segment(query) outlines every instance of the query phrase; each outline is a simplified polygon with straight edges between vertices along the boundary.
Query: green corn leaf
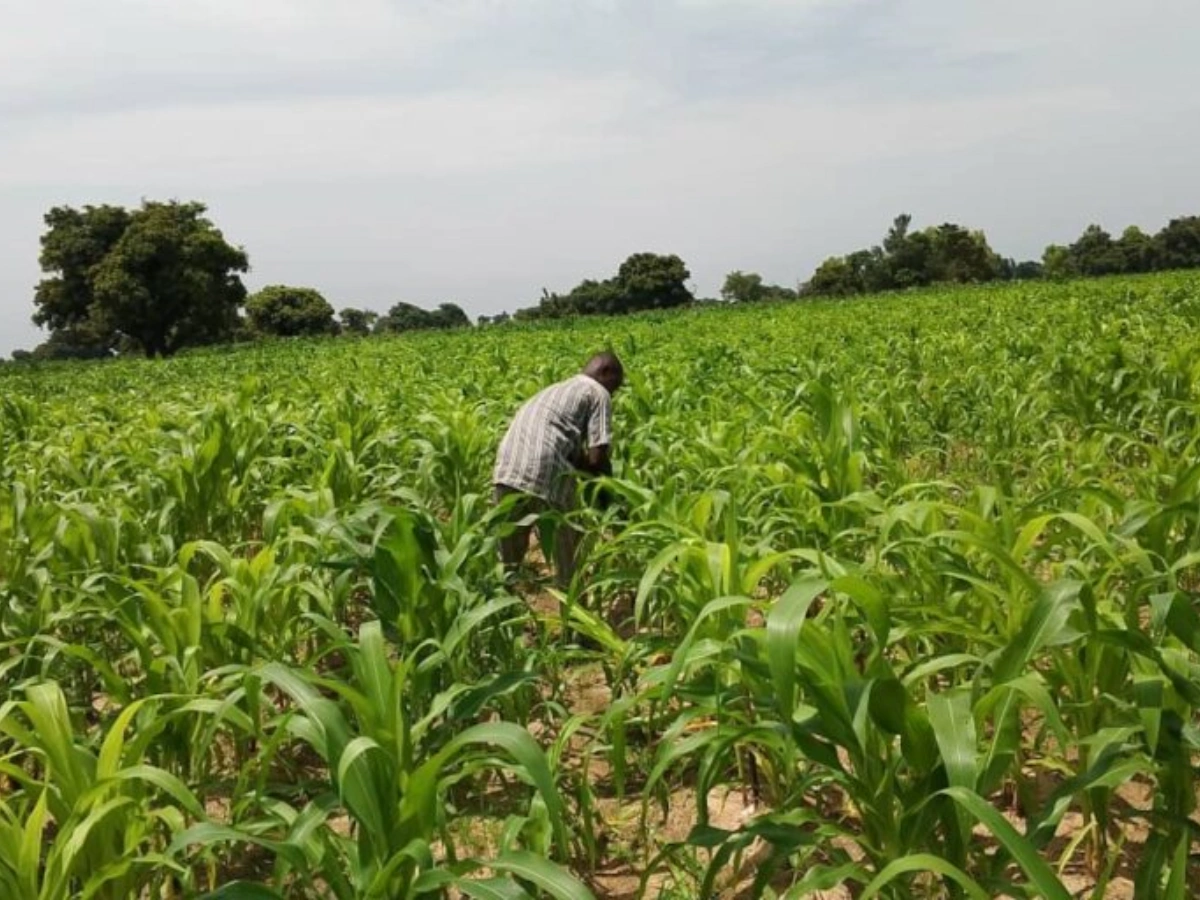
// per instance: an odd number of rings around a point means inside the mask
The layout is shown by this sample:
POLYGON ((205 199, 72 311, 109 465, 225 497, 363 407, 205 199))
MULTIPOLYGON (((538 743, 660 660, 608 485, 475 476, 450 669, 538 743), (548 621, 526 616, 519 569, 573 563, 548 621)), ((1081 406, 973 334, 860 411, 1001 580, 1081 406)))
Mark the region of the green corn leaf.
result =
MULTIPOLYGON (((978 778, 977 757, 977 741, 974 719, 972 714, 969 688, 959 688, 947 692, 930 695, 927 701, 929 720, 946 773, 949 785, 974 792, 978 778)), ((960 839, 964 845, 970 840, 970 825, 967 816, 955 809, 955 816, 959 824, 960 839)))
POLYGON ((580 882, 564 870, 543 858, 523 851, 509 851, 493 859, 488 860, 486 864, 489 868, 514 875, 537 886, 541 890, 557 900, 595 900, 594 894, 580 882))
POLYGON ((952 880, 962 887, 973 900, 990 900, 991 895, 966 873, 945 860, 929 854, 913 854, 889 863, 866 887, 861 896, 861 900, 869 900, 898 878, 906 874, 931 872, 952 880))
POLYGON ((128 797, 115 797, 93 807, 81 821, 69 829, 58 860, 58 866, 64 874, 73 873, 76 859, 83 851, 86 844, 94 831, 103 832, 106 828, 107 821, 117 817, 135 804, 134 800, 128 797))
POLYGON ((1032 605, 1018 633, 992 664, 993 676, 997 684, 1009 681, 1019 676, 1025 668, 1045 647, 1060 643, 1074 635, 1068 629, 1068 618, 1079 605, 1079 595, 1082 585, 1077 582, 1059 582, 1040 592, 1036 601, 1032 605))
POLYGON ((872 719, 888 733, 901 736, 902 753, 917 770, 926 770, 932 767, 936 761, 937 748, 934 731, 926 711, 913 701, 902 683, 894 678, 874 680, 869 687, 869 709, 872 719))
POLYGON ((196 818, 201 819, 205 817, 203 808, 196 796, 179 778, 160 768, 147 765, 139 765, 121 769, 111 777, 116 781, 138 781, 150 784, 169 796, 184 810, 196 818))
POLYGON ((843 575, 832 580, 829 585, 830 589, 847 595, 861 608, 874 636, 877 646, 882 647, 887 646, 891 630, 891 617, 889 608, 883 594, 878 588, 859 576, 843 575))
POLYGON ((751 605, 753 601, 748 598, 736 596, 724 596, 708 602, 697 615, 687 634, 673 654, 671 663, 667 670, 663 681, 659 704, 670 702, 676 685, 684 667, 689 663, 695 661, 692 652, 697 645, 697 635, 707 620, 729 610, 751 605))
POLYGON ((1196 653, 1200 654, 1200 615, 1197 611, 1196 606, 1191 602, 1183 594, 1175 593, 1171 597, 1165 617, 1166 628, 1187 647, 1196 653))
POLYGON ((635 614, 635 621, 640 625, 645 624, 645 607, 650 595, 654 589, 662 575, 670 565, 691 551, 687 544, 675 544, 662 551, 647 567, 641 579, 635 598, 634 606, 635 614))
POLYGON ((910 687, 930 677, 961 666, 977 666, 983 661, 980 657, 970 654, 949 654, 923 661, 914 666, 900 679, 906 688, 910 687))
POLYGON ((827 581, 814 575, 805 575, 796 580, 782 596, 775 601, 768 614, 766 626, 767 633, 766 648, 769 666, 774 684, 778 709, 785 722, 791 721, 795 711, 796 677, 796 656, 800 632, 805 623, 808 611, 814 601, 827 587, 827 581))
POLYGON ((387 798, 394 797, 397 789, 397 777, 392 761, 378 744, 371 738, 360 736, 350 741, 337 762, 336 781, 342 801, 356 820, 366 831, 374 847, 381 853, 391 849, 389 837, 395 813, 385 805, 387 798))
POLYGON ((469 879, 461 879, 454 882, 454 886, 465 896, 479 900, 530 900, 530 895, 510 879, 497 877, 493 878, 473 880, 469 879))
POLYGON ((568 853, 568 839, 565 817, 565 809, 542 751, 526 730, 512 723, 498 722, 478 725, 466 730, 451 741, 438 757, 444 761, 449 761, 470 745, 494 745, 502 748, 521 766, 537 788, 545 802, 560 853, 568 853))
POLYGON ((38 798, 29 814, 23 830, 16 860, 17 865, 16 876, 23 889, 23 896, 32 898, 39 896, 38 885, 41 860, 41 851, 47 817, 47 792, 44 790, 38 793, 38 798))
POLYGON ((168 856, 176 857, 188 847, 197 846, 204 848, 225 844, 237 844, 246 843, 259 846, 277 856, 283 857, 294 869, 305 870, 305 858, 301 848, 288 842, 275 841, 231 827, 205 822, 195 825, 175 836, 166 851, 168 856))
POLYGON ((953 786, 942 791, 990 831, 1017 862, 1040 896, 1048 900, 1071 900, 1069 893, 1047 863, 1037 852, 1033 845, 1024 837, 985 800, 971 790, 958 786, 953 786))

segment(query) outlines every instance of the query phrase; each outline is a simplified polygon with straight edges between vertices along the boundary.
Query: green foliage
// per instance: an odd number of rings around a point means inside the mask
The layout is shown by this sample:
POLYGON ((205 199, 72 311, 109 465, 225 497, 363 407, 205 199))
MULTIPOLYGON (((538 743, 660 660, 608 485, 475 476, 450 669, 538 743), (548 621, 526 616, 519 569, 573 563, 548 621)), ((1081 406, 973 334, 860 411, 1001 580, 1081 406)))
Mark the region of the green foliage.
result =
POLYGON ((1075 262, 1072 257, 1069 248, 1061 245, 1050 245, 1045 249, 1042 261, 1043 271, 1046 278, 1060 281, 1079 274, 1075 262))
POLYGON ((683 305, 692 301, 693 297, 686 285, 691 276, 686 266, 678 256, 649 253, 639 253, 631 256, 622 263, 618 271, 616 282, 624 298, 622 313, 653 309, 665 309, 683 305))
POLYGON ((258 334, 288 337, 327 334, 336 331, 333 308, 318 291, 314 289, 273 285, 264 288, 248 298, 246 302, 246 312, 250 328, 258 334))
POLYGON ((958 225, 948 223, 916 232, 910 232, 911 216, 903 214, 895 219, 881 246, 826 260, 802 289, 802 293, 817 296, 848 296, 860 293, 925 286, 942 283, 970 283, 991 281, 1000 277, 1004 269, 1002 261, 990 248, 982 232, 972 232, 958 225))
MULTIPOLYGON (((108 256, 131 223, 133 214, 124 208, 106 205, 98 207, 87 206, 80 210, 69 207, 55 207, 44 216, 47 231, 42 235, 39 262, 43 271, 55 274, 39 283, 36 289, 34 323, 49 328, 53 331, 90 324, 95 297, 92 271, 108 256)), ((111 340, 111 329, 102 336, 111 340)))
MULTIPOLYGON (((42 239, 41 266, 50 276, 37 285, 35 323, 50 327, 60 345, 106 350, 116 346, 122 334, 148 356, 171 355, 181 348, 229 340, 236 328, 245 290, 237 274, 249 270, 246 253, 228 244, 204 214, 206 208, 200 203, 146 202, 133 212, 117 207, 54 208, 45 217, 47 230, 42 239)), ((52 345, 44 355, 54 355, 52 345)))
MULTIPOLYGON (((917 232, 910 231, 911 217, 905 213, 896 218, 880 246, 825 260, 801 290, 802 295, 844 297, 865 293, 949 283, 981 283, 997 280, 1065 279, 1074 277, 1132 274, 1179 269, 1200 268, 1200 217, 1174 219, 1153 238, 1132 225, 1116 240, 1098 225, 1090 225, 1073 244, 1046 246, 1041 262, 1001 259, 991 250, 983 233, 949 223, 917 232)), ((754 277, 731 273, 733 291, 744 296, 755 295, 754 277)))
POLYGON ((1119 239, 1114 240, 1109 233, 1097 225, 1089 225, 1076 242, 1066 247, 1054 245, 1046 249, 1044 263, 1047 277, 1059 279, 1077 276, 1096 276, 1200 268, 1200 217, 1187 217, 1173 220, 1152 238, 1135 226, 1127 227, 1119 239))
POLYGON ((999 274, 999 259, 988 245, 986 238, 981 231, 970 231, 957 225, 946 223, 923 232, 928 237, 930 252, 928 267, 929 283, 979 283, 994 280, 999 274))
POLYGON ((762 277, 756 273, 745 273, 735 270, 727 275, 721 290, 721 296, 724 301, 738 303, 750 303, 766 301, 783 301, 796 299, 796 292, 788 288, 764 283, 762 277))
POLYGON ((396 304, 383 316, 378 318, 374 326, 375 333, 397 333, 411 331, 449 329, 470 327, 470 320, 458 305, 451 303, 443 303, 435 310, 429 311, 411 304, 401 302, 396 304))
MULTIPOLYGON (((28 352, 27 358, 32 360, 105 359, 113 355, 115 336, 102 329, 97 330, 90 321, 77 326, 66 326, 53 331, 47 340, 28 352)), ((18 358, 15 352, 13 358, 18 358)))
MULTIPOLYGON (((1119 240, 1114 243, 1120 258, 1118 272, 1132 274, 1150 272, 1162 267, 1162 248, 1154 238, 1144 233, 1136 226, 1129 226, 1125 230, 1119 240)), ((1195 258, 1200 262, 1200 253, 1195 258)))
POLYGON ((344 308, 338 314, 338 322, 341 333, 348 335, 363 336, 368 335, 379 317, 377 313, 371 310, 351 308, 344 308))
POLYGON ((673 308, 693 302, 694 298, 686 284, 692 276, 679 256, 639 253, 631 256, 622 263, 615 277, 603 281, 585 280, 565 296, 544 291, 538 307, 519 310, 514 317, 520 320, 561 318, 576 316, 626 314, 641 311, 673 308))
POLYGON ((806 295, 830 297, 846 297, 864 293, 869 289, 865 276, 870 258, 869 254, 852 254, 847 257, 832 257, 825 260, 816 270, 808 282, 804 285, 802 293, 806 295))
POLYGON ((1010 257, 999 260, 999 279, 1007 281, 1017 280, 1021 281, 1034 280, 1044 277, 1044 268, 1041 262, 1030 260, 1018 262, 1010 257))
POLYGON ((1109 234, 1097 225, 1089 225, 1078 240, 1067 249, 1073 272, 1088 276, 1100 276, 1120 273, 1124 265, 1123 255, 1109 234))
MULTIPOLYGON (((1200 279, 1180 273, 1089 281, 936 288, 895 298, 804 305, 734 304, 458 333, 426 329, 400 340, 285 342, 91 366, 5 366, 0 414, 0 897, 238 897, 588 897, 618 865, 644 880, 645 896, 804 897, 839 886, 860 897, 1186 896, 1196 882, 1197 756, 1200 752, 1200 279), (515 594, 498 564, 499 517, 488 501, 493 453, 513 408, 537 388, 574 370, 581 347, 613 346, 628 369, 615 409, 613 504, 571 514, 585 535, 582 577, 560 595, 535 576, 515 594)), ((899 223, 888 244, 910 246, 899 223)))
POLYGON ((762 300, 764 296, 764 287, 762 277, 756 273, 744 273, 739 270, 732 272, 727 275, 721 290, 721 298, 727 302, 757 302, 762 300))
POLYGON ((1157 264, 1155 268, 1161 270, 1192 268, 1200 267, 1200 216, 1191 216, 1171 220, 1162 230, 1155 235, 1154 241, 1157 264))

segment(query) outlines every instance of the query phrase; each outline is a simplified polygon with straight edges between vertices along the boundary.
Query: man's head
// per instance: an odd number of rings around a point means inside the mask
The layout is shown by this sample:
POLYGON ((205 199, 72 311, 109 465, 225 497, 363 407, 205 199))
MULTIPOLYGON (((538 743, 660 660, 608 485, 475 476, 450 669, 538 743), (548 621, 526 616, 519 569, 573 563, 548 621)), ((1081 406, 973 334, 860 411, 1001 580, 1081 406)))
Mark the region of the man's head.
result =
POLYGON ((612 395, 623 385, 624 377, 623 367, 618 357, 613 352, 604 352, 594 355, 583 368, 583 373, 597 381, 612 395))

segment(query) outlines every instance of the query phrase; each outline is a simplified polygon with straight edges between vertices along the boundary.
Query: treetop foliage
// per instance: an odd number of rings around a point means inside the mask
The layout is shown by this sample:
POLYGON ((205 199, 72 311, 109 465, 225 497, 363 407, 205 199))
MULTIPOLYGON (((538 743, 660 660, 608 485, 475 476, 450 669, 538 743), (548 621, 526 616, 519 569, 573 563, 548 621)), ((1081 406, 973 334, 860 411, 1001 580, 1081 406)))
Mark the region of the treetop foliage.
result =
POLYGON ((1046 278, 1131 274, 1200 267, 1200 217, 1193 216, 1173 219, 1154 236, 1147 235, 1136 226, 1130 226, 1116 239, 1098 225, 1090 225, 1074 243, 1068 246, 1054 245, 1047 247, 1043 259, 1046 278))
POLYGON ((445 329, 469 327, 471 323, 465 312, 457 304, 448 302, 441 303, 436 310, 426 310, 409 303, 401 302, 391 307, 387 314, 378 318, 374 325, 374 332, 379 333, 397 333, 418 330, 445 329))
POLYGON ((909 214, 896 217, 881 245, 825 260, 801 289, 801 295, 837 297, 945 283, 978 283, 1002 280, 1114 275, 1200 267, 1200 216, 1175 219, 1153 237, 1132 225, 1116 240, 1099 225, 1089 225, 1073 244, 1047 246, 1041 261, 1018 262, 1000 257, 989 245, 983 232, 948 223, 913 232, 909 214))
POLYGON ((246 304, 246 310, 249 326, 253 332, 264 335, 291 336, 313 335, 337 333, 333 308, 319 292, 311 288, 272 285, 264 288, 249 298, 246 304))
POLYGON ((581 315, 614 315, 654 309, 665 309, 692 303, 694 298, 686 283, 692 277, 684 262, 676 255, 663 255, 652 253, 638 253, 630 256, 621 264, 616 275, 603 281, 585 280, 564 295, 543 291, 543 297, 536 307, 518 310, 514 317, 519 320, 558 318, 581 315))
POLYGON ((132 346, 150 356, 171 355, 183 347, 229 340, 238 326, 240 308, 247 294, 238 274, 249 270, 246 252, 227 243, 219 230, 206 217, 203 203, 147 202, 135 211, 112 206, 55 207, 44 218, 48 228, 41 241, 40 267, 49 275, 36 287, 34 323, 50 327, 53 336, 69 353, 106 355, 120 346, 132 346))

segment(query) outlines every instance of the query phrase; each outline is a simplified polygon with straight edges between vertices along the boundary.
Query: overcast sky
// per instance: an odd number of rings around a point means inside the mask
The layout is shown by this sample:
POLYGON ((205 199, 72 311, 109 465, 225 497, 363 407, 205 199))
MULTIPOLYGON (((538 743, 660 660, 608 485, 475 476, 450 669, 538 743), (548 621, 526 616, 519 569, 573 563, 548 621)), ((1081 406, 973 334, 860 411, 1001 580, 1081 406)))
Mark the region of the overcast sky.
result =
POLYGON ((45 337, 29 323, 43 213, 54 204, 137 203, 144 199, 202 200, 228 239, 250 253, 249 288, 281 282, 316 287, 337 307, 457 301, 473 316, 533 304, 543 288, 566 290, 585 277, 606 277, 633 251, 675 252, 688 262, 697 294, 715 296, 725 273, 736 268, 792 285, 824 258, 878 241, 894 214, 909 210, 918 226, 952 220, 984 229, 999 252, 1025 258, 1097 221, 1115 232, 1131 222, 1155 229, 1175 215, 1200 213, 1200 50, 1200 2, 1191 0, 486 0, 0 0, 0 355, 45 337))

